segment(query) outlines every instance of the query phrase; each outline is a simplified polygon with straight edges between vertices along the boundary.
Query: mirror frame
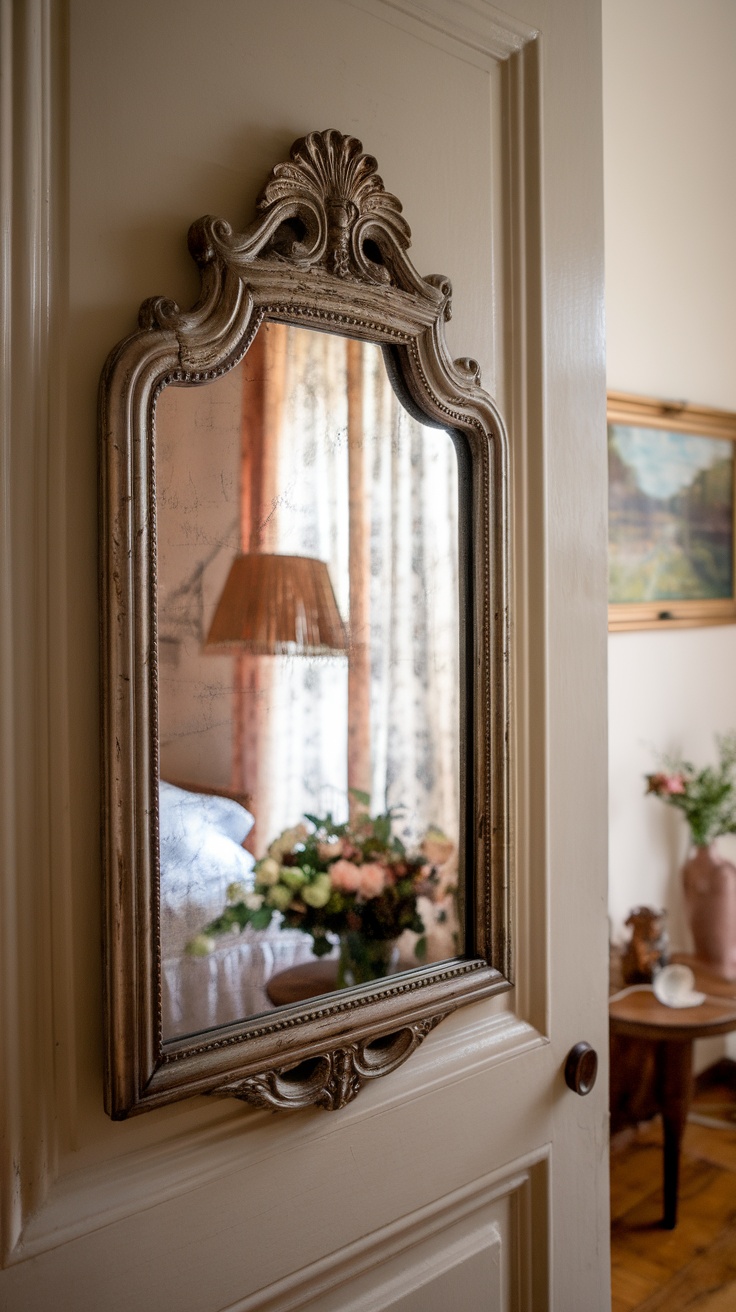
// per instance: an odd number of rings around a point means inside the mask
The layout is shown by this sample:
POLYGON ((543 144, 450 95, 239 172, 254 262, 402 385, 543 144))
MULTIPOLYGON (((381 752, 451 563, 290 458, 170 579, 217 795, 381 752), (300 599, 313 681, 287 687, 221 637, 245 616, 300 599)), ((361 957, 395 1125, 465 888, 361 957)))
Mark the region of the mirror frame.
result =
POLYGON ((106 1109, 114 1119, 196 1094, 231 1095, 258 1106, 340 1108, 355 1097, 362 1084, 399 1066, 441 1019, 461 1005, 511 987, 509 864, 508 508, 506 435, 497 408, 480 386, 479 368, 472 359, 450 360, 443 327, 450 315, 451 285, 443 276, 420 277, 406 256, 411 234, 398 199, 385 191, 374 160, 357 139, 329 129, 296 140, 288 162, 276 165, 257 201, 257 217, 241 235, 222 219, 204 216, 189 230, 189 249, 200 270, 201 294, 189 312, 161 296, 143 302, 136 331, 112 349, 100 383, 102 657, 105 915, 106 1109), (181 1039, 163 1042, 159 916, 155 437, 155 403, 164 386, 209 383, 241 361, 264 319, 319 329, 380 344, 394 388, 417 419, 456 434, 467 450, 463 541, 467 577, 460 601, 465 652, 461 750, 464 817, 465 955, 181 1039))

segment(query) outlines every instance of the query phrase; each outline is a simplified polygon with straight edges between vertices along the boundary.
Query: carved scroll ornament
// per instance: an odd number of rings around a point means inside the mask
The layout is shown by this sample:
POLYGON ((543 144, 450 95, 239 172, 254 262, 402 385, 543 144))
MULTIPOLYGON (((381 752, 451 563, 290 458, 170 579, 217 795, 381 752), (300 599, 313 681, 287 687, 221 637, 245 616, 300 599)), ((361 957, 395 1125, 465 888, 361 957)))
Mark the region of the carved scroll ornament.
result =
POLYGON ((260 1075, 229 1083, 214 1090, 214 1094, 232 1096, 258 1107, 282 1110, 312 1106, 330 1110, 339 1110, 355 1099, 365 1081, 388 1074, 403 1064, 428 1034, 445 1017, 443 1013, 412 1024, 378 1044, 375 1040, 363 1040, 335 1048, 297 1067, 276 1069, 260 1075))

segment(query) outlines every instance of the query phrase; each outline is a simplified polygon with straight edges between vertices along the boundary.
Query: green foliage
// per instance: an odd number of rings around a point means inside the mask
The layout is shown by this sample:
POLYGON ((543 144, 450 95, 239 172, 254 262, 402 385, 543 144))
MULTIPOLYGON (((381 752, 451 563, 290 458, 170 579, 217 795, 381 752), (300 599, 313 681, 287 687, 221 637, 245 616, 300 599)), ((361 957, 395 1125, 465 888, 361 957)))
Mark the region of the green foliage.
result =
POLYGON ((332 944, 325 935, 316 931, 312 931, 312 935, 313 943, 312 950, 315 956, 319 958, 328 954, 332 949, 332 944))
POLYGON ((719 758, 717 766, 706 766, 699 771, 691 762, 676 758, 667 758, 664 763, 667 770, 647 776, 648 791, 682 812, 690 828, 693 844, 704 847, 721 835, 736 832, 736 731, 731 731, 716 738, 719 758))
POLYGON ((428 943, 426 935, 423 935, 417 939, 414 950, 417 959, 422 961, 426 958, 428 949, 428 943))
POLYGON ((363 807, 368 808, 370 805, 370 797, 367 793, 351 787, 348 791, 350 796, 363 807))
POLYGON ((249 923, 254 930, 262 930, 268 927, 271 921, 273 913, 272 908, 264 906, 250 914, 249 923))

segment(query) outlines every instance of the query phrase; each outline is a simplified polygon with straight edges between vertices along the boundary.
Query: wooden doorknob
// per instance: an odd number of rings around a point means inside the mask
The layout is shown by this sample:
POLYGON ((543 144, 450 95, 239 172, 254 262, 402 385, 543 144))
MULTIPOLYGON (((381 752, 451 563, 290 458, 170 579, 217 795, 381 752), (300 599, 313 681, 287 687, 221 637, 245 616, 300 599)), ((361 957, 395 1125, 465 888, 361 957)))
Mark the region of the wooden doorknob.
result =
POLYGON ((587 1095, 592 1089, 596 1081, 598 1066, 598 1059, 597 1052, 589 1043, 582 1041, 575 1045, 568 1054, 565 1065, 565 1079, 569 1088, 581 1096, 587 1095))

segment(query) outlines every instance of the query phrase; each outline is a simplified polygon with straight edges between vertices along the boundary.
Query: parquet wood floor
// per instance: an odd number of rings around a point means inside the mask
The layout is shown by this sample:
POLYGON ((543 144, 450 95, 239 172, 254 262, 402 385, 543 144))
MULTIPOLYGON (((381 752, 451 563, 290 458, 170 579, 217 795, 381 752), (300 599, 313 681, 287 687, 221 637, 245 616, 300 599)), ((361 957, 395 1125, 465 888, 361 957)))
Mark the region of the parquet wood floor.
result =
POLYGON ((736 1117, 736 1066, 729 1062, 702 1088, 694 1100, 693 1111, 717 1123, 706 1125, 690 1122, 686 1130, 682 1156, 678 1224, 672 1232, 660 1227, 662 1208, 662 1146, 660 1118, 634 1132, 625 1132, 611 1148, 611 1186, 612 1312, 736 1312, 736 1123, 727 1129, 730 1118, 736 1117))

